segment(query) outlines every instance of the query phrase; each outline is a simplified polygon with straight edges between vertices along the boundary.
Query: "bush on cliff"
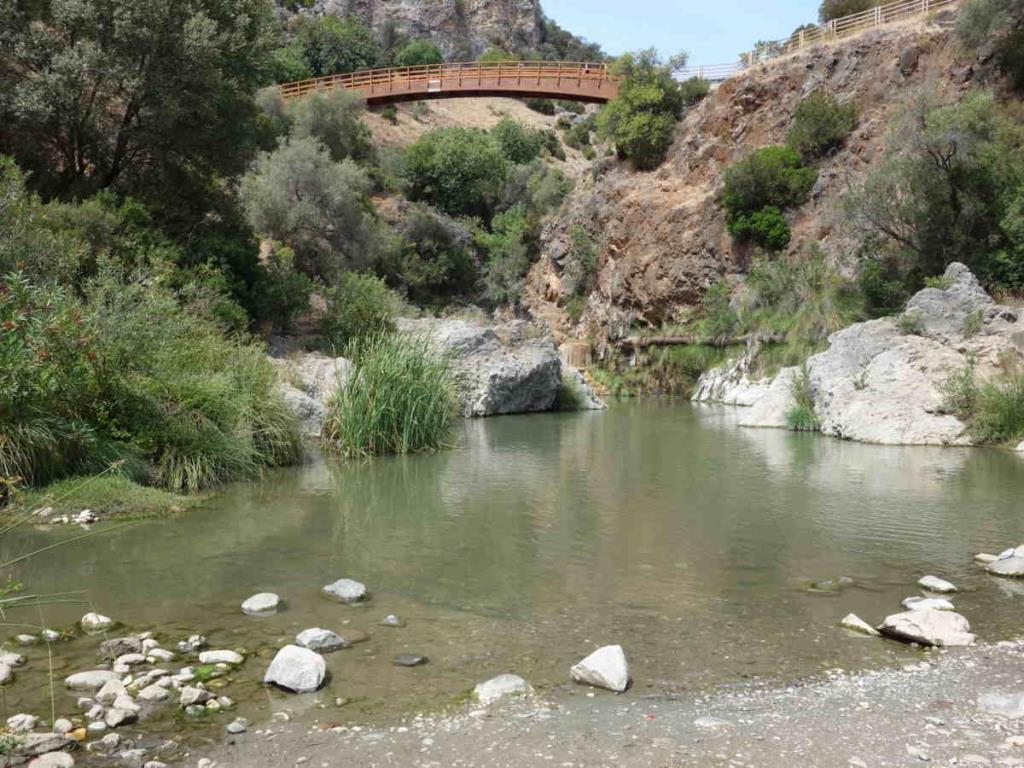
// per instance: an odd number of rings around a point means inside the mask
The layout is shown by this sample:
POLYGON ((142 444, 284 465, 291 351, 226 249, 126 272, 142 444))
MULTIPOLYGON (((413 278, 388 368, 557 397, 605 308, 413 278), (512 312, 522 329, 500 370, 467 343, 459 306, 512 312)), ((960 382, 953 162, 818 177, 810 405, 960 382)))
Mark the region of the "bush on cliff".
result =
POLYGON ((408 67, 440 64, 444 62, 444 55, 438 46, 429 40, 413 40, 400 49, 395 56, 393 64, 398 67, 408 67))
POLYGON ((823 157, 840 147, 857 125, 857 109, 853 103, 841 104, 832 96, 822 91, 816 91, 800 103, 794 113, 792 124, 787 134, 786 145, 797 151, 807 161, 823 157))
POLYGON ((1024 88, 1024 9, 1018 0, 970 0, 961 9, 957 24, 957 33, 966 47, 974 50, 990 44, 993 48, 1000 67, 1011 79, 1016 88, 1024 88))
POLYGON ((877 5, 883 4, 883 0, 823 0, 819 10, 819 18, 822 23, 826 23, 832 20, 864 12, 877 5))
POLYGON ((454 375, 449 360, 435 352, 426 339, 400 334, 386 334, 366 337, 349 346, 346 353, 355 366, 348 384, 336 396, 330 404, 323 437, 326 446, 350 457, 390 454, 402 454, 440 449, 448 445, 457 415, 457 401, 454 375))
POLYGON ((370 274, 350 272, 341 275, 335 284, 324 291, 325 310, 319 328, 324 344, 332 350, 341 350, 362 337, 385 335, 395 330, 394 322, 400 303, 399 297, 387 287, 383 280, 370 274))
POLYGON ((679 56, 668 62, 662 62, 654 49, 621 55, 612 66, 613 73, 623 78, 618 96, 602 108, 598 118, 598 129, 603 136, 613 142, 620 158, 632 160, 639 170, 652 170, 662 163, 672 142, 676 123, 682 115, 685 104, 682 88, 673 75, 674 70, 685 64, 685 56, 679 56))

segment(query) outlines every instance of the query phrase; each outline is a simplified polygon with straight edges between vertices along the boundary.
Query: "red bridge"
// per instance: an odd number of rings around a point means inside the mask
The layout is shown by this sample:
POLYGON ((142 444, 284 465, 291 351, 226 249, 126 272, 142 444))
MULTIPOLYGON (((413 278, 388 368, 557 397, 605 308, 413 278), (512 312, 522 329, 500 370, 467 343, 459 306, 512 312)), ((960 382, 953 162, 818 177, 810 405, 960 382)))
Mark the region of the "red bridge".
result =
POLYGON ((280 93, 286 101, 312 93, 340 89, 357 93, 372 105, 418 100, 484 96, 535 97, 598 103, 607 102, 618 94, 619 78, 610 74, 607 65, 598 63, 545 62, 472 62, 379 69, 323 77, 280 85, 280 93))

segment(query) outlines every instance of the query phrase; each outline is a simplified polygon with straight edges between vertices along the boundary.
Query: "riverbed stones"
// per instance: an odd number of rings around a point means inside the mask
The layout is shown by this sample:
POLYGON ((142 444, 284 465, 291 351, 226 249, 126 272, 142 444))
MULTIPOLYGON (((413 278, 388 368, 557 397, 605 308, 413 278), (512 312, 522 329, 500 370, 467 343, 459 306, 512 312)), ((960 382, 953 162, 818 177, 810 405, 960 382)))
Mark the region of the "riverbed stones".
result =
POLYGON ((118 697, 127 694, 127 689, 119 678, 115 678, 107 681, 98 691, 95 698, 100 704, 107 705, 111 705, 118 697))
POLYGON ((917 582, 919 586, 928 591, 936 593, 945 594, 957 592, 957 587, 950 582, 932 575, 926 575, 917 582))
POLYGON ((104 717, 105 724, 110 728, 115 728, 125 724, 133 723, 137 718, 137 712, 130 709, 117 707, 115 706, 106 710, 104 717))
POLYGON ((1024 578, 1024 554, 1018 554, 1017 550, 1008 550, 1009 554, 1005 552, 1000 555, 998 559, 986 565, 985 570, 989 573, 998 576, 1013 578, 1024 578))
POLYGON ((359 602, 365 600, 368 595, 367 587, 362 583, 352 579, 347 578, 343 578, 323 587, 323 592, 328 596, 343 603, 350 604, 359 602))
POLYGON ((389 614, 382 619, 380 623, 383 626, 398 628, 405 627, 406 623, 402 618, 394 614, 389 614))
POLYGON ((74 768, 75 762, 74 758, 69 754, 65 752, 48 752, 34 759, 29 763, 28 768, 74 768))
POLYGON ((978 699, 978 707, 983 713, 1009 719, 1018 719, 1024 717, 1024 692, 1005 693, 993 692, 981 695, 978 699))
POLYGON ((187 708, 194 705, 204 704, 214 698, 213 694, 206 690, 197 687, 187 686, 181 689, 179 701, 181 708, 187 708))
POLYGON ((944 598, 910 596, 902 601, 902 605, 909 610, 933 610, 954 611, 955 607, 952 602, 944 598))
POLYGON ((142 653, 142 640, 134 637, 120 637, 106 640, 99 644, 99 656, 103 659, 108 659, 112 660, 125 655, 135 653, 142 653))
POLYGON ((66 718, 59 718, 53 722, 53 732, 60 734, 69 734, 75 730, 74 725, 71 721, 66 718))
POLYGON ((324 653, 332 652, 347 647, 344 639, 334 632, 321 628, 309 628, 299 633, 296 638, 296 643, 300 646, 317 652, 324 653))
POLYGON ((120 681, 120 675, 108 670, 93 670, 75 673, 65 679, 65 686, 70 690, 88 692, 94 692, 99 690, 107 683, 111 681, 120 681))
POLYGON ((971 633, 969 622, 960 614, 952 611, 928 609, 926 610, 911 610, 888 616, 878 628, 881 633, 887 636, 907 642, 915 642, 923 645, 944 647, 972 645, 976 637, 971 633))
POLYGON ((575 665, 570 670, 570 677, 575 682, 603 688, 620 693, 625 691, 630 683, 630 676, 628 663, 621 645, 609 645, 598 649, 575 665))
POLYGON ((322 656, 308 649, 295 645, 288 645, 277 652, 264 677, 264 682, 297 693, 313 692, 319 689, 324 681, 326 673, 326 665, 322 656))
POLYGON ((6 724, 9 731, 16 733, 23 733, 31 731, 35 728, 40 718, 33 715, 25 713, 19 713, 8 718, 6 724))
POLYGON ((850 631, 869 636, 880 636, 879 631, 874 628, 855 614, 850 613, 840 621, 840 626, 850 631))
POLYGON ((416 654, 399 654, 393 658, 392 663, 397 666, 408 667, 414 667, 423 665, 427 663, 429 659, 425 656, 416 654))
POLYGON ((91 612, 84 615, 80 620, 80 625, 83 631, 87 633, 95 633, 104 631, 110 628, 114 625, 114 621, 108 617, 98 613, 91 612))
POLYGON ((167 688, 157 684, 153 684, 141 689, 136 697, 140 700, 149 703, 157 703, 165 701, 170 698, 170 693, 167 688))
POLYGON ((21 654, 10 652, 0 652, 0 663, 5 664, 10 667, 17 667, 22 665, 26 662, 26 658, 21 654))
POLYGON ((247 721, 243 718, 237 718, 227 725, 225 729, 230 734, 237 735, 246 732, 247 728, 247 721))
POLYGON ((982 565, 987 565, 998 560, 998 556, 996 555, 985 553, 979 553, 975 555, 974 560, 978 563, 982 565))
POLYGON ((199 653, 199 660, 201 664, 226 664, 236 666, 243 663, 244 657, 236 651, 228 650, 211 650, 199 653))
POLYGON ((502 674, 475 686, 473 696, 481 705, 489 705, 504 698, 512 696, 532 695, 533 689, 525 679, 513 674, 502 674))
POLYGON ((14 671, 12 667, 6 664, 0 663, 0 686, 10 683, 14 677, 14 671))
POLYGON ((256 594, 245 600, 241 605, 242 612, 247 615, 260 617, 273 615, 281 608, 282 602, 280 597, 273 593, 266 592, 256 594))

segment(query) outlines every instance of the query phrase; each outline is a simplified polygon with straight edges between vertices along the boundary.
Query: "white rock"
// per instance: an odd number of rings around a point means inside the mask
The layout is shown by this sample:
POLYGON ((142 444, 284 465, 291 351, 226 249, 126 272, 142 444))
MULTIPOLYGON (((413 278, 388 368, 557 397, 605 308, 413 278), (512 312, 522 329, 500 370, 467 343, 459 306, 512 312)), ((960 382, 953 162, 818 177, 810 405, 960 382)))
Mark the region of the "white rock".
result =
POLYGON ((270 616, 277 612, 281 605, 281 600, 278 595, 271 593, 258 593, 245 600, 240 606, 244 614, 255 616, 270 616))
POLYGON ((198 704, 204 704, 214 697, 210 692, 196 687, 186 686, 181 691, 179 702, 180 706, 183 708, 198 704))
POLYGON ((67 734, 74 730, 74 724, 69 720, 65 718, 58 718, 53 725, 53 732, 60 734, 67 734))
POLYGON ((322 656, 308 649, 293 645, 287 645, 277 653, 264 677, 264 682, 276 685, 287 690, 299 693, 316 691, 322 685, 326 672, 326 665, 322 656))
POLYGON ((510 674, 503 674, 475 686, 473 694, 475 699, 484 705, 488 705, 507 696, 532 694, 533 690, 527 681, 518 676, 510 674))
POLYGON ((112 671, 104 670, 94 670, 90 671, 75 673, 65 679, 65 685, 68 689, 78 691, 97 691, 107 683, 113 680, 120 681, 120 676, 112 671))
POLYGON ((106 724, 102 721, 96 721, 94 722, 90 722, 87 727, 87 731, 91 734, 95 735, 100 733, 104 733, 108 728, 106 724))
POLYGON ((115 666, 128 667, 144 664, 147 661, 145 655, 141 653, 130 653, 119 656, 115 661, 115 666))
POLYGON ((0 663, 0 685, 4 685, 12 681, 14 676, 14 671, 9 665, 0 663))
POLYGON ((155 649, 157 649, 160 647, 160 643, 156 639, 152 638, 147 638, 142 641, 142 654, 148 654, 155 649))
POLYGON ((247 721, 243 718, 237 718, 226 726, 226 731, 231 734, 239 734, 244 733, 247 729, 247 721))
POLYGON ((105 724, 111 728, 115 728, 121 725, 134 722, 137 718, 137 713, 131 710, 112 707, 106 711, 104 718, 105 724))
POLYGON ((727 727, 731 725, 729 721, 711 716, 703 716, 694 720, 694 725, 699 728, 706 729, 717 729, 727 727))
POLYGON ((1007 556, 1002 555, 994 562, 989 563, 985 568, 988 573, 999 576, 1015 578, 1020 578, 1024 577, 1024 558, 1016 554, 1016 550, 1009 550, 1010 554, 1007 556))
POLYGON ((0 652, 0 664, 4 664, 10 667, 17 667, 23 665, 27 659, 23 655, 11 652, 0 652))
POLYGON ((365 585, 360 582, 347 578, 343 578, 323 587, 323 592, 333 598, 345 603, 353 603, 358 602, 366 598, 367 594, 367 589, 365 585))
POLYGON ((142 709, 131 697, 126 694, 117 697, 114 701, 112 705, 113 708, 120 709, 132 712, 137 713, 142 709))
POLYGON ((31 731, 35 728, 40 718, 33 715, 24 713, 20 713, 8 718, 6 722, 8 730, 18 733, 23 733, 31 731))
POLYGON ((221 664, 238 665, 244 662, 244 657, 240 654, 234 651, 228 650, 213 650, 201 652, 199 656, 200 663, 205 665, 212 664, 221 664))
POLYGON ((626 690, 630 682, 629 666, 621 645, 612 645, 603 647, 594 652, 571 668, 570 675, 575 682, 587 684, 621 693, 626 690))
POLYGON ((161 663, 173 661, 176 657, 175 653, 169 650, 161 648, 153 648, 148 652, 147 661, 161 663))
POLYGON ((853 613, 850 613, 840 621, 840 626, 848 630, 862 634, 872 636, 878 636, 880 633, 853 613))
POLYGON ((74 758, 69 754, 65 752, 50 752, 39 756, 30 762, 28 768, 73 768, 75 764, 74 758))
POLYGON ((983 565, 987 565, 998 560, 998 556, 990 554, 984 553, 976 554, 974 560, 978 563, 983 565))
POLYGON ((120 696, 124 696, 127 692, 126 687, 120 679, 110 679, 100 688, 95 697, 98 702, 105 705, 111 705, 120 696))
POLYGON ((955 607, 948 599, 942 598, 912 596, 902 600, 902 605, 909 610, 937 610, 954 611, 955 607))
POLYGON ((94 612, 91 612, 84 615, 80 620, 80 625, 84 632, 90 633, 101 632, 108 629, 114 625, 114 621, 110 618, 94 612))
POLYGON ((979 696, 978 701, 978 706, 984 713, 1011 719, 1018 719, 1024 716, 1024 693, 1019 692, 1015 693, 990 693, 979 696))
POLYGON ((940 578, 930 575, 926 575, 917 582, 919 586, 928 591, 939 593, 952 593, 957 591, 956 586, 949 582, 940 578))
POLYGON ((947 647, 969 645, 974 642, 975 636, 970 633, 970 626, 966 618, 954 611, 928 609, 930 610, 912 610, 888 616, 878 628, 885 635, 908 642, 916 642, 923 645, 947 647))
POLYGON ((297 635, 296 642, 299 646, 322 653, 331 652, 344 648, 346 645, 345 640, 332 631, 320 628, 311 628, 303 631, 297 635))
POLYGON ((157 684, 153 684, 144 688, 139 691, 137 698, 142 701, 154 703, 167 700, 170 696, 168 689, 157 684))

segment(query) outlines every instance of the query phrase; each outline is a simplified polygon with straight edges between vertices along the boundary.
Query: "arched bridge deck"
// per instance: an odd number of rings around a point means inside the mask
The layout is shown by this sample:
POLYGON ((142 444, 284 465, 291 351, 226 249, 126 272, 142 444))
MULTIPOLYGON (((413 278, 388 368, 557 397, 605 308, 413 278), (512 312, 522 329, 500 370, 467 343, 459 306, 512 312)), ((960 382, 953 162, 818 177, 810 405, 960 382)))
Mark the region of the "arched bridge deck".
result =
POLYGON ((379 69, 324 77, 280 85, 280 94, 286 100, 292 100, 312 93, 340 89, 357 93, 372 105, 431 99, 484 96, 535 97, 598 103, 604 103, 615 97, 619 88, 619 78, 609 73, 607 65, 597 63, 537 62, 472 62, 379 69))

